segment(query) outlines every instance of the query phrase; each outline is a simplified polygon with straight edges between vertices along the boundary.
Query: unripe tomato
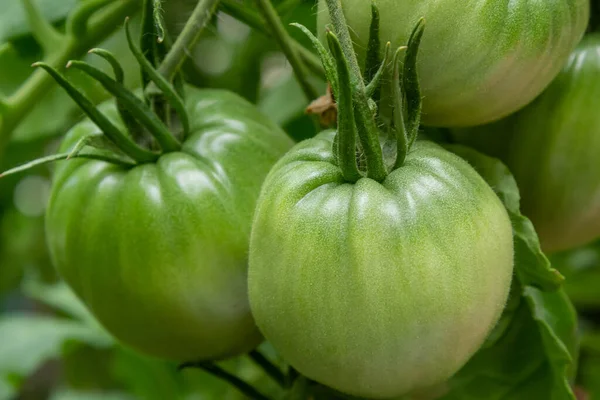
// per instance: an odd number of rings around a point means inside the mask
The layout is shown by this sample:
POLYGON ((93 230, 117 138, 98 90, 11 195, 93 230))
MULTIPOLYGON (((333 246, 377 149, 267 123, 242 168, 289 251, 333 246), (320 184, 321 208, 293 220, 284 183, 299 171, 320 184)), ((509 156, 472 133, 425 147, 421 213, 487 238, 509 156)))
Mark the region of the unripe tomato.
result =
MULTIPOLYGON (((500 0, 378 0, 376 3, 380 10, 380 30, 381 44, 392 41, 392 48, 406 44, 409 36, 418 19, 424 16, 427 27, 419 52, 418 68, 423 94, 423 124, 435 126, 469 126, 487 123, 511 114, 527 104, 543 91, 558 73, 585 31, 589 16, 589 0, 547 0, 541 1, 519 0, 512 1, 500 0)), ((341 0, 359 58, 364 61, 369 35, 371 1, 363 0, 341 0)), ((322 33, 329 21, 324 0, 319 0, 318 27, 322 33)))
POLYGON ((419 141, 412 148, 402 166, 392 172, 380 183, 365 177, 352 184, 345 181, 332 151, 334 132, 328 131, 299 144, 279 161, 265 180, 257 206, 250 243, 249 294, 252 312, 263 334, 292 366, 308 377, 345 393, 370 398, 387 398, 399 396, 443 382, 459 370, 479 348, 501 314, 508 295, 513 269, 513 243, 511 223, 504 207, 493 191, 471 166, 457 156, 428 141, 419 141))
MULTIPOLYGON (((150 355, 180 361, 218 359, 248 351, 262 340, 250 312, 247 296, 247 252, 252 216, 261 185, 269 170, 292 143, 285 133, 247 102, 236 95, 223 91, 196 90, 188 88, 186 104, 190 118, 191 132, 179 151, 164 154, 154 163, 141 164, 130 169, 100 161, 74 159, 58 166, 47 213, 46 230, 52 258, 60 274, 109 332, 125 344, 150 355)), ((90 122, 82 122, 70 131, 61 148, 66 151, 81 137, 98 129, 90 122)), ((104 110, 115 123, 118 119, 115 107, 111 105, 104 110)))
POLYGON ((516 179, 521 193, 523 213, 531 219, 539 235, 543 250, 550 252, 564 250, 580 246, 600 237, 600 177, 598 159, 600 152, 600 34, 592 34, 585 38, 571 56, 567 65, 546 91, 527 107, 519 112, 494 124, 455 132, 459 140, 501 158, 510 168, 516 179))

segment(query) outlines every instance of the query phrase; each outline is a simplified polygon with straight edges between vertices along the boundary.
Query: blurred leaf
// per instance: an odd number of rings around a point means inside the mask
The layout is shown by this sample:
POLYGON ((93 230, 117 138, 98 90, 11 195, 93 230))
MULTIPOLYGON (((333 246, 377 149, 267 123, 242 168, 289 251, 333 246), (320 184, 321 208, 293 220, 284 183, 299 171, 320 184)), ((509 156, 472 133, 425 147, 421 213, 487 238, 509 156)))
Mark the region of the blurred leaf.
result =
POLYGON ((117 382, 111 372, 111 366, 114 360, 115 351, 115 347, 105 348, 98 348, 86 345, 82 345, 74 348, 62 357, 62 368, 65 382, 70 389, 81 391, 107 391, 122 390, 124 387, 117 382))
POLYGON ((14 392, 18 388, 13 384, 20 378, 24 378, 30 375, 35 371, 45 362, 51 359, 59 357, 65 345, 70 341, 83 342, 100 348, 112 345, 112 340, 98 331, 78 322, 54 317, 20 313, 15 313, 0 317, 0 372, 0 388, 8 388, 14 392))
POLYGON ((92 391, 81 391, 69 389, 61 389, 52 394, 49 400, 133 400, 137 399, 130 394, 118 392, 108 392, 100 391, 96 392, 92 391))
POLYGON ((112 372, 116 379, 124 385, 137 398, 148 400, 158 400, 171 399, 175 400, 183 398, 185 389, 183 383, 183 379, 181 375, 177 370, 176 365, 162 361, 145 357, 124 348, 119 348, 115 356, 112 368, 112 372))
POLYGON ((590 309, 600 309, 600 241, 584 247, 551 256, 552 263, 566 278, 565 285, 565 289, 571 299, 578 309, 586 310, 590 309))
MULTIPOLYGON (((16 129, 12 141, 28 141, 42 137, 53 137, 64 134, 83 114, 65 92, 60 88, 54 86, 40 100, 23 121, 16 129)), ((24 56, 17 51, 13 44, 9 44, 0 48, 0 91, 6 95, 12 94, 26 79, 33 72, 32 63, 43 57, 40 53, 34 53, 24 56)), ((125 80, 128 87, 139 87, 139 68, 130 52, 125 38, 123 29, 120 29, 98 46, 109 50, 115 54, 125 71, 125 80)), ((74 69, 69 69, 64 73, 75 85, 82 89, 96 104, 110 97, 100 84, 89 77, 82 72, 74 69)), ((92 55, 87 55, 82 59, 110 74, 113 70, 102 58, 92 55)), ((135 33, 139 30, 139 18, 134 18, 131 27, 135 33)))
POLYGON ((86 307, 77 297, 71 289, 62 281, 56 283, 51 285, 45 284, 36 279, 26 279, 23 284, 23 290, 26 295, 64 313, 68 316, 86 323, 91 327, 109 336, 104 329, 86 307))
POLYGON ((595 354, 584 358, 581 364, 579 377, 580 379, 580 383, 585 391, 589 394, 591 400, 595 400, 600 399, 600 354, 595 354))
MULTIPOLYGON (((22 4, 22 0, 2 0, 2 11, 0 14, 0 44, 5 42, 18 36, 28 35, 31 31, 27 19, 24 8, 22 4)), ((39 6, 42 13, 48 21, 55 23, 65 19, 69 12, 76 6, 78 0, 33 0, 39 6)))
POLYGON ((44 280, 54 278, 54 272, 50 265, 44 233, 43 217, 27 217, 12 207, 3 214, 0 219, 0 293, 16 288, 19 284, 25 269, 35 270, 44 280))
POLYGON ((274 121, 280 125, 284 125, 296 118, 303 115, 308 102, 294 76, 289 76, 269 88, 265 88, 261 93, 258 105, 259 109, 274 121))

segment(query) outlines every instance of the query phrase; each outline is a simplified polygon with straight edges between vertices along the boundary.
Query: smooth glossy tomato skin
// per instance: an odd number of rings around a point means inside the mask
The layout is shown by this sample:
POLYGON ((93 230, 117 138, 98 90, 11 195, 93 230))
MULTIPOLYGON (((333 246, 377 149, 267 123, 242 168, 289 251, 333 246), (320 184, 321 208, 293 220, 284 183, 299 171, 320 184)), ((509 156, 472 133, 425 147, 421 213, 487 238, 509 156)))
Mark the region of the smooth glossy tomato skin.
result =
POLYGON ((517 181, 522 197, 521 206, 524 214, 531 219, 538 233, 544 251, 553 252, 578 247, 600 237, 600 171, 598 160, 600 153, 600 34, 587 35, 573 53, 564 69, 544 93, 526 108, 511 116, 494 124, 454 132, 458 139, 502 159, 509 166, 517 181))
POLYGON ((333 132, 325 132, 299 144, 279 161, 265 180, 257 206, 251 237, 249 273, 249 295, 252 312, 262 333, 291 365, 307 377, 349 394, 370 398, 388 398, 399 396, 443 382, 456 372, 481 345, 503 310, 510 286, 513 267, 513 244, 511 223, 503 205, 485 181, 463 160, 431 142, 417 142, 408 155, 405 164, 393 172, 381 183, 364 177, 354 184, 346 183, 332 153, 333 132))
MULTIPOLYGON (((406 45, 409 35, 419 18, 425 17, 426 29, 419 51, 418 69, 423 92, 423 124, 434 126, 471 126, 492 122, 513 113, 527 104, 543 91, 558 73, 585 31, 589 17, 589 0, 548 0, 542 1, 520 0, 378 0, 377 4, 380 10, 382 46, 389 40, 395 46, 406 45)), ((366 0, 341 0, 360 61, 364 60, 369 34, 371 2, 366 0)), ((318 27, 322 34, 329 21, 324 0, 319 0, 318 27)))
MULTIPOLYGON (((196 90, 188 88, 186 102, 191 121, 191 133, 179 152, 167 153, 156 162, 127 169, 100 161, 74 160, 60 164, 57 169, 46 219, 47 237, 53 260, 60 274, 109 332, 122 342, 146 354, 176 361, 218 359, 249 351, 262 340, 251 315, 247 297, 247 255, 252 216, 261 185, 270 168, 293 145, 285 133, 247 102, 236 95, 223 91, 196 90)), ((98 129, 87 120, 72 128, 62 146, 64 150, 71 148, 77 139, 98 129)), ((114 105, 103 109, 114 121, 118 119, 114 105)))

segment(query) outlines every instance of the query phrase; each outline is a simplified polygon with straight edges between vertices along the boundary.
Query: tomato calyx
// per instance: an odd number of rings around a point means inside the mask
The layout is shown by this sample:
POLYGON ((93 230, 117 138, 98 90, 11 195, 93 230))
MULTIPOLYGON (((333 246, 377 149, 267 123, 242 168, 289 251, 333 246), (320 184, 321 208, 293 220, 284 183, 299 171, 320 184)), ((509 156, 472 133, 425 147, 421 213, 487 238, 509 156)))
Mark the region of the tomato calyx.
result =
MULTIPOLYGON (((189 118, 183 100, 183 86, 178 84, 180 76, 176 76, 172 85, 156 68, 156 64, 160 62, 160 57, 150 59, 147 53, 156 54, 157 49, 149 47, 145 40, 146 35, 142 35, 142 46, 146 47, 146 51, 137 46, 132 39, 128 18, 125 21, 125 33, 130 50, 139 64, 145 86, 143 99, 125 87, 123 69, 116 57, 107 50, 97 48, 91 49, 88 53, 102 57, 111 66, 114 77, 109 76, 101 70, 83 61, 70 60, 65 67, 78 69, 95 80, 114 96, 119 114, 126 130, 123 130, 108 119, 83 92, 70 83, 64 75, 51 65, 43 62, 36 62, 31 66, 43 68, 67 93, 79 107, 100 129, 101 133, 93 133, 81 138, 70 152, 40 158, 2 173, 1 177, 24 171, 39 165, 62 160, 81 158, 100 160, 128 168, 141 164, 154 162, 164 153, 180 151, 182 141, 189 135, 190 127, 189 118)), ((152 38, 157 31, 163 30, 162 34, 158 35, 159 41, 164 37, 164 29, 153 25, 152 38)))
POLYGON ((328 0, 327 5, 332 19, 333 31, 328 30, 326 36, 329 53, 324 47, 306 28, 298 25, 309 37, 317 49, 337 103, 337 131, 333 150, 344 179, 349 182, 355 182, 364 177, 370 178, 379 182, 383 181, 389 173, 402 166, 407 155, 418 134, 420 123, 422 105, 421 94, 416 67, 419 46, 424 32, 424 19, 419 20, 410 37, 407 46, 400 47, 395 51, 391 64, 393 75, 392 95, 393 100, 391 120, 387 121, 378 114, 381 80, 390 65, 390 42, 386 44, 383 60, 379 54, 380 43, 379 34, 379 11, 374 2, 371 8, 372 13, 369 42, 363 76, 360 71, 350 36, 340 4, 338 0, 328 0), (380 139, 389 135, 396 144, 395 152, 391 157, 383 152, 380 139), (404 51, 404 58, 400 57, 404 51))

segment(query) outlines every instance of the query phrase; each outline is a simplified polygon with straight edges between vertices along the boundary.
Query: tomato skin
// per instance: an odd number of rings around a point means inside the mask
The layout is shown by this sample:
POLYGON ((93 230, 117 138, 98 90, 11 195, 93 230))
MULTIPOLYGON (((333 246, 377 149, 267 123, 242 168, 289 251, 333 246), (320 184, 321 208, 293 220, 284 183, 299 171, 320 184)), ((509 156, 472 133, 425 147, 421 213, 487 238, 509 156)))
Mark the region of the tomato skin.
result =
POLYGON ((523 213, 531 219, 539 235, 544 252, 553 252, 575 248, 600 237, 600 173, 598 167, 598 157, 600 150, 600 34, 591 34, 586 37, 572 54, 566 66, 545 92, 526 108, 511 116, 494 124, 455 132, 458 139, 502 159, 509 166, 517 181, 521 193, 523 213))
MULTIPOLYGON (((409 36, 418 19, 424 17, 426 21, 426 29, 419 51, 418 69, 423 92, 423 124, 434 126, 471 126, 491 122, 513 113, 527 104, 543 91, 560 70, 585 31, 589 17, 589 0, 554 0, 542 1, 518 0, 508 2, 504 0, 381 0, 376 2, 380 11, 380 29, 382 46, 389 40, 393 47, 406 45, 409 36)), ((363 0, 341 0, 355 44, 355 48, 362 66, 368 42, 371 2, 363 0)), ((324 0, 319 0, 318 25, 322 36, 329 19, 324 0)))
MULTIPOLYGON (((152 356, 179 361, 218 359, 249 351, 262 340, 251 315, 247 297, 247 250, 254 206, 263 180, 271 167, 293 144, 286 134, 248 103, 236 95, 224 91, 195 90, 188 88, 186 101, 191 123, 191 133, 179 152, 166 153, 155 163, 144 164, 128 169, 99 161, 75 160, 60 164, 57 169, 46 220, 46 231, 53 261, 60 274, 109 332, 123 343, 152 356)), ((82 136, 98 129, 87 120, 72 128, 62 146, 66 151, 82 136)), ((114 105, 109 105, 104 111, 114 122, 118 119, 114 105)))
POLYGON ((369 398, 388 398, 402 395, 440 383, 456 372, 480 346, 502 312, 508 295, 513 269, 513 248, 511 223, 503 205, 483 179, 463 160, 430 142, 417 142, 407 157, 405 165, 391 173, 382 183, 364 177, 354 184, 346 183, 332 153, 333 132, 325 132, 299 144, 279 161, 265 180, 258 203, 251 235, 249 274, 249 295, 252 312, 262 333, 291 365, 307 377, 349 394, 369 398))

